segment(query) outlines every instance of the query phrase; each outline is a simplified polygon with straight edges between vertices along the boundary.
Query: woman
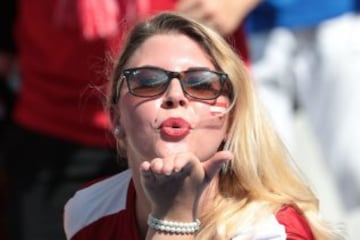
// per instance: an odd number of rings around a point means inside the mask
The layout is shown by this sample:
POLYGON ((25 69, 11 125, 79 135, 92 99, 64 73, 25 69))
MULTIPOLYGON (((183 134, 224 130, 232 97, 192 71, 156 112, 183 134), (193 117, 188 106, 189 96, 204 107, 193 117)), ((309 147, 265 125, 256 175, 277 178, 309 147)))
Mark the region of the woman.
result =
POLYGON ((65 207, 65 229, 68 239, 287 239, 339 239, 339 234, 319 217, 317 199, 298 173, 293 169, 286 151, 269 124, 258 101, 244 65, 223 39, 217 33, 198 23, 175 14, 163 13, 135 27, 130 34, 115 69, 109 99, 109 109, 120 154, 127 159, 129 170, 89 185, 78 191, 65 207))

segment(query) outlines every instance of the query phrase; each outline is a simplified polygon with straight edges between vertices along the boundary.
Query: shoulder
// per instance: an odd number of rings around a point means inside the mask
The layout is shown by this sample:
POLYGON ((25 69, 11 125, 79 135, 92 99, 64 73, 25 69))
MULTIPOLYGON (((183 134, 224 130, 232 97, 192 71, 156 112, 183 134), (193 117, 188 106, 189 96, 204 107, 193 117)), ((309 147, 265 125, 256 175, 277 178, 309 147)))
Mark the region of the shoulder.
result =
POLYGON ((313 240, 314 238, 310 227, 305 217, 305 216, 292 206, 288 205, 287 205, 283 207, 276 213, 276 218, 279 223, 285 227, 286 234, 288 238, 293 239, 300 239, 313 240))
POLYGON ((64 227, 67 238, 71 239, 78 231, 102 218, 118 212, 126 208, 126 204, 127 194, 131 178, 131 173, 129 170, 110 177, 91 184, 76 192, 74 196, 67 202, 64 208, 64 227))
POLYGON ((246 239, 259 240, 269 239, 274 240, 284 240, 288 239, 295 240, 315 240, 312 234, 309 226, 304 216, 293 207, 286 205, 277 212, 269 215, 265 217, 258 221, 254 224, 241 230, 241 231, 230 239, 235 240, 242 240, 246 239))

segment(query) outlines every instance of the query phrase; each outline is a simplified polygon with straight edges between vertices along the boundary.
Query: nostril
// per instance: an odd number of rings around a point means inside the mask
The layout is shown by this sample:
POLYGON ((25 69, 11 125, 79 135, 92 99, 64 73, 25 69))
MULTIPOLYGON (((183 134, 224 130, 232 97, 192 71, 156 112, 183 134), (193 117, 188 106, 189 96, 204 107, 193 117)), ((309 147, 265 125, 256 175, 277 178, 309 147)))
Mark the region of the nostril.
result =
POLYGON ((166 107, 169 107, 170 108, 174 106, 174 102, 170 100, 167 100, 165 103, 166 107))
POLYGON ((180 99, 176 101, 174 100, 168 99, 170 100, 166 100, 164 103, 164 105, 168 108, 173 108, 177 106, 181 106, 182 107, 186 106, 186 101, 184 99, 180 99))
POLYGON ((184 101, 183 99, 179 101, 179 105, 181 106, 185 106, 186 104, 185 99, 184 101))

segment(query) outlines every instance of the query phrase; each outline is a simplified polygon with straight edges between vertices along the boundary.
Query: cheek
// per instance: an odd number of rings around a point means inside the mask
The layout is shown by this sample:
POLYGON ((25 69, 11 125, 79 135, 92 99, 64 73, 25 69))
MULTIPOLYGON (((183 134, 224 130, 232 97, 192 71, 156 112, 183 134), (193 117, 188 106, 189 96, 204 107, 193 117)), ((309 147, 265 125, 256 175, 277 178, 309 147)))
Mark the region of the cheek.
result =
POLYGON ((152 124, 159 110, 157 101, 151 101, 144 99, 124 96, 124 97, 121 101, 120 112, 121 116, 120 119, 120 123, 124 130, 125 134, 126 143, 128 150, 132 149, 136 152, 148 152, 152 148, 152 144, 156 139, 156 132, 155 132, 152 124))
POLYGON ((199 119, 197 124, 194 130, 194 146, 196 146, 195 151, 200 158, 201 159, 206 159, 212 155, 219 147, 226 138, 228 129, 229 119, 229 114, 223 113, 223 107, 213 104, 209 105, 207 104, 205 105, 203 104, 196 107, 196 112, 198 113, 199 119), (202 146, 207 146, 207 148, 200 147, 202 146), (221 109, 221 113, 217 112, 221 109))
POLYGON ((229 119, 227 111, 229 106, 229 101, 225 98, 221 99, 221 97, 214 102, 209 104, 205 104, 199 103, 201 104, 196 105, 195 111, 198 118, 197 128, 200 129, 216 130, 217 133, 222 132, 226 132, 228 120, 229 119))
POLYGON ((120 111, 120 123, 124 129, 125 132, 130 131, 139 130, 143 128, 149 126, 153 120, 157 111, 159 104, 155 101, 149 101, 145 99, 137 98, 130 96, 124 96, 121 100, 120 111))

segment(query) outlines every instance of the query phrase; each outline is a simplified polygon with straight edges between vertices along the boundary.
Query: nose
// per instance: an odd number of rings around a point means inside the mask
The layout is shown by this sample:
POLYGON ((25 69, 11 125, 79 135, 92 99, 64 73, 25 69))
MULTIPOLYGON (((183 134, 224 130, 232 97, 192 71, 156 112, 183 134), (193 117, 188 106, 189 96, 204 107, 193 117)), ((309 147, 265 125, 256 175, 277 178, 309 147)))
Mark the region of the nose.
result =
POLYGON ((163 99, 163 104, 162 102, 163 107, 167 108, 171 108, 180 107, 178 106, 186 107, 188 104, 188 99, 185 95, 181 86, 180 80, 178 79, 172 79, 170 83, 169 84, 168 88, 165 93, 163 99))

